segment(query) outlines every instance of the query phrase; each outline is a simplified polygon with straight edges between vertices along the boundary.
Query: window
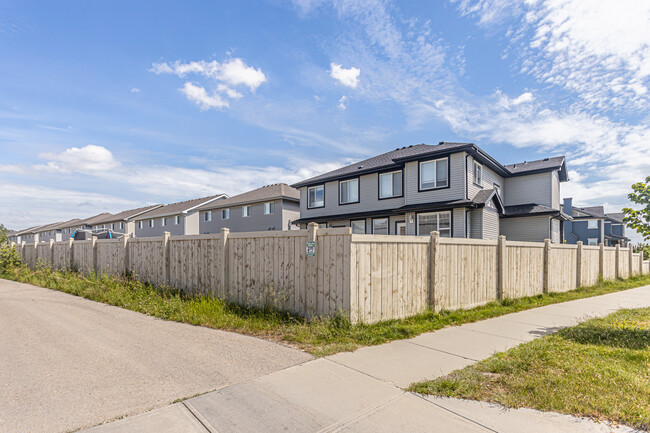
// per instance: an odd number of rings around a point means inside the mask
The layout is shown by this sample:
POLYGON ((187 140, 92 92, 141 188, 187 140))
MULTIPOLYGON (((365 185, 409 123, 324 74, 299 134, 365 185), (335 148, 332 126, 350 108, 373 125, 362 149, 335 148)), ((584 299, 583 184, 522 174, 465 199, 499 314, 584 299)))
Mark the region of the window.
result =
POLYGON ((477 185, 482 186, 482 165, 474 160, 473 170, 474 178, 474 183, 477 185))
POLYGON ((265 215, 274 214, 275 212, 275 202, 266 202, 268 203, 264 203, 264 213, 265 215))
POLYGON ((223 209, 221 212, 221 216, 222 220, 228 220, 230 217, 230 210, 229 208, 227 209, 223 209))
POLYGON ((121 222, 119 224, 119 229, 123 229, 124 228, 124 224, 125 223, 121 222))
POLYGON ((138 229, 143 229, 143 221, 138 221, 138 229))
POLYGON ((355 203, 359 202, 359 178, 339 182, 339 204, 344 204, 355 203))
POLYGON ((167 224, 166 217, 162 217, 164 218, 161 218, 161 226, 166 226, 167 224))
POLYGON ((318 185, 320 186, 308 187, 308 208, 313 208, 324 207, 324 185, 318 185))
POLYGON ((351 221, 351 223, 352 233, 357 234, 365 234, 366 232, 366 220, 358 220, 354 221, 351 221))
POLYGON ((587 245, 591 245, 594 246, 598 245, 598 239, 596 238, 588 238, 588 240, 587 245))
POLYGON ((447 211, 448 212, 425 213, 417 215, 417 223, 418 235, 425 236, 434 231, 438 231, 441 237, 451 237, 451 212, 447 211))
POLYGON ((250 217, 251 215, 251 205, 246 205, 248 206, 242 206, 242 217, 250 217))
POLYGON ((106 225, 104 223, 102 226, 102 229, 106 229, 106 225))
POLYGON ((598 227, 598 221, 596 220, 588 220, 588 228, 591 229, 597 229, 598 227))
POLYGON ((448 187, 448 158, 444 158, 438 160, 428 161, 420 163, 420 177, 419 184, 420 190, 424 190, 437 188, 448 187))
POLYGON ((373 219, 373 234, 383 235, 387 235, 389 234, 389 230, 388 229, 389 225, 388 218, 380 218, 376 219, 373 219))
POLYGON ((318 226, 319 229, 326 229, 327 227, 327 223, 319 223, 318 226))
POLYGON ((115 230, 114 229, 115 224, 113 223, 111 223, 110 228, 111 230, 115 230))
POLYGON ((182 217, 178 216, 175 216, 174 219, 174 224, 176 225, 180 224, 180 218, 182 217))
POLYGON ((210 211, 208 211, 204 213, 204 222, 208 222, 212 221, 212 212, 210 211))
POLYGON ((149 227, 152 228, 155 226, 155 221, 154 219, 150 219, 149 222, 149 227))
POLYGON ((402 171, 396 171, 389 173, 383 173, 379 175, 379 199, 394 197, 402 196, 402 171))

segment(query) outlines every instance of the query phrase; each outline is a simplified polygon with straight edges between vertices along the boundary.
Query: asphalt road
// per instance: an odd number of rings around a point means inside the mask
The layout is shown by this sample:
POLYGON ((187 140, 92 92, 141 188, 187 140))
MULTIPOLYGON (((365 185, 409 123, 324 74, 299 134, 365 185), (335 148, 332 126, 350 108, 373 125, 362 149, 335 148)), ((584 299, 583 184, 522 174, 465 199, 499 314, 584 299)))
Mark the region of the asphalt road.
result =
POLYGON ((180 399, 256 378, 310 360, 310 356, 300 351, 259 339, 232 333, 162 320, 55 291, 0 279, 0 432, 67 432, 164 406, 180 399))

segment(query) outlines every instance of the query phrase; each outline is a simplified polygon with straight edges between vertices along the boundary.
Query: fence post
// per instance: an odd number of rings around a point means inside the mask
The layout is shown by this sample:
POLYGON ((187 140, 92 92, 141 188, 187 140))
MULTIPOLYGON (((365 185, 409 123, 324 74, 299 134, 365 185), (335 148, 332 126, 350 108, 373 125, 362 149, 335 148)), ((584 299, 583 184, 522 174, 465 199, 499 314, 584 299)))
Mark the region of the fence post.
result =
POLYGON ((629 257, 628 270, 629 268, 628 274, 628 278, 630 278, 634 275, 633 268, 633 246, 630 244, 628 247, 629 253, 629 257))
POLYGON ((583 242, 578 240, 577 245, 576 260, 577 264, 576 273, 576 288, 578 288, 582 287, 582 264, 583 246, 583 242))
POLYGON ((604 245, 603 243, 599 243, 599 276, 604 279, 604 245))
POLYGON ((97 237, 93 235, 91 239, 92 251, 92 268, 94 273, 97 274, 97 237))
POLYGON ((160 284, 169 284, 170 280, 169 252, 169 242, 170 232, 165 231, 163 234, 163 241, 162 239, 163 245, 163 274, 164 282, 157 282, 160 284))
POLYGON ((620 273, 619 269, 620 261, 620 246, 618 243, 615 248, 616 248, 615 259, 615 279, 621 278, 620 277, 620 273))
POLYGON ((22 240, 20 248, 21 259, 25 262, 24 249, 26 245, 26 242, 22 240))
POLYGON ((221 281, 221 285, 220 292, 218 296, 225 298, 227 293, 229 293, 229 228, 221 228, 221 239, 222 243, 221 248, 222 258, 221 281))
POLYGON ((127 276, 129 275, 129 245, 128 238, 129 240, 128 234, 125 234, 123 238, 123 254, 124 264, 123 262, 124 270, 124 275, 127 276))
POLYGON ((436 310, 436 293, 437 287, 436 266, 437 260, 438 262, 439 245, 440 236, 438 231, 434 231, 430 233, 431 238, 430 247, 430 268, 429 291, 429 303, 431 309, 436 310))
POLYGON ((74 238, 71 237, 69 240, 69 269, 73 269, 75 268, 74 261, 74 238))
POLYGON ((497 261, 497 272, 498 276, 497 287, 497 299, 503 299, 503 295, 505 290, 506 274, 506 237, 503 235, 498 236, 497 261))
POLYGON ((550 275, 551 275, 549 267, 550 267, 551 239, 544 239, 544 248, 543 271, 543 293, 548 293, 550 284, 550 275))
POLYGON ((53 240, 55 239, 50 239, 49 242, 49 251, 50 261, 50 265, 53 269, 54 265, 54 251, 53 246, 55 241, 53 240))
POLYGON ((306 311, 308 317, 315 315, 317 307, 318 275, 318 257, 316 256, 318 248, 316 244, 318 233, 318 226, 315 222, 308 223, 307 234, 307 242, 314 242, 315 254, 311 256, 306 255, 305 259, 306 267, 306 311))
POLYGON ((643 249, 640 250, 639 259, 639 275, 643 275, 643 270, 644 256, 643 249))

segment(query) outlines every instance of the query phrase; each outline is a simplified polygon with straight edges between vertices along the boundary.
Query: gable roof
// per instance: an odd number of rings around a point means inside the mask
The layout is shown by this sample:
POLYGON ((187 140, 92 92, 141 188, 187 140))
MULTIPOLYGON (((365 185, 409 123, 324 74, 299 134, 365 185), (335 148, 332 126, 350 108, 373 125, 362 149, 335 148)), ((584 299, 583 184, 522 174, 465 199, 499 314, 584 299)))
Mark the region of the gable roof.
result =
POLYGON ((179 202, 165 205, 144 213, 137 215, 133 220, 139 220, 157 217, 181 214, 189 211, 216 200, 223 199, 229 197, 225 194, 216 194, 216 195, 179 202))
POLYGON ((298 202, 300 199, 300 192, 296 189, 284 183, 278 183, 264 186, 232 197, 211 202, 201 206, 197 209, 204 210, 221 208, 239 204, 251 203, 276 199, 287 199, 298 202))
POLYGON ((558 217, 563 220, 567 221, 572 219, 572 217, 559 210, 535 203, 529 203, 531 204, 514 205, 505 207, 505 213, 504 218, 513 217, 535 216, 544 215, 550 215, 558 217))
POLYGON ((153 205, 127 210, 114 214, 110 214, 105 217, 98 220, 93 223, 95 224, 102 224, 107 222, 124 221, 134 218, 149 211, 156 209, 163 206, 163 204, 157 204, 153 205))
POLYGON ((622 212, 618 213, 609 213, 605 214, 606 217, 616 223, 624 224, 623 218, 625 217, 625 214, 622 212))
POLYGON ((481 163, 486 164, 496 172, 505 177, 532 174, 538 172, 559 171, 560 181, 568 180, 566 169, 565 160, 563 156, 527 162, 513 164, 504 166, 476 145, 472 143, 441 142, 436 145, 418 144, 399 148, 340 168, 305 180, 292 185, 292 187, 297 188, 343 178, 356 176, 388 169, 401 167, 403 163, 422 158, 458 152, 466 151, 481 163))
POLYGON ((107 216, 112 214, 108 213, 102 213, 85 219, 74 219, 61 224, 58 228, 64 229, 65 228, 69 228, 84 225, 92 226, 94 224, 99 220, 107 216))
POLYGON ((476 194, 472 200, 472 202, 477 206, 485 206, 490 200, 494 201, 497 208, 502 214, 505 208, 503 203, 500 197, 497 193, 496 189, 483 189, 476 194))

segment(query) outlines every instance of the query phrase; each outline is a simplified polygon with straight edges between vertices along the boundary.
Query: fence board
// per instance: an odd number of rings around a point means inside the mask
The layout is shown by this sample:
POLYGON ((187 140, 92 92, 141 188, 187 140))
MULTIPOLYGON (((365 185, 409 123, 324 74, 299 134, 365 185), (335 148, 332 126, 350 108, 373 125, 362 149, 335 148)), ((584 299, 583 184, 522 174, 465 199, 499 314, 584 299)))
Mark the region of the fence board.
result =
POLYGON ((578 285, 577 278, 577 246, 573 245, 552 245, 549 255, 549 283, 548 292, 563 292, 576 289, 578 285))

